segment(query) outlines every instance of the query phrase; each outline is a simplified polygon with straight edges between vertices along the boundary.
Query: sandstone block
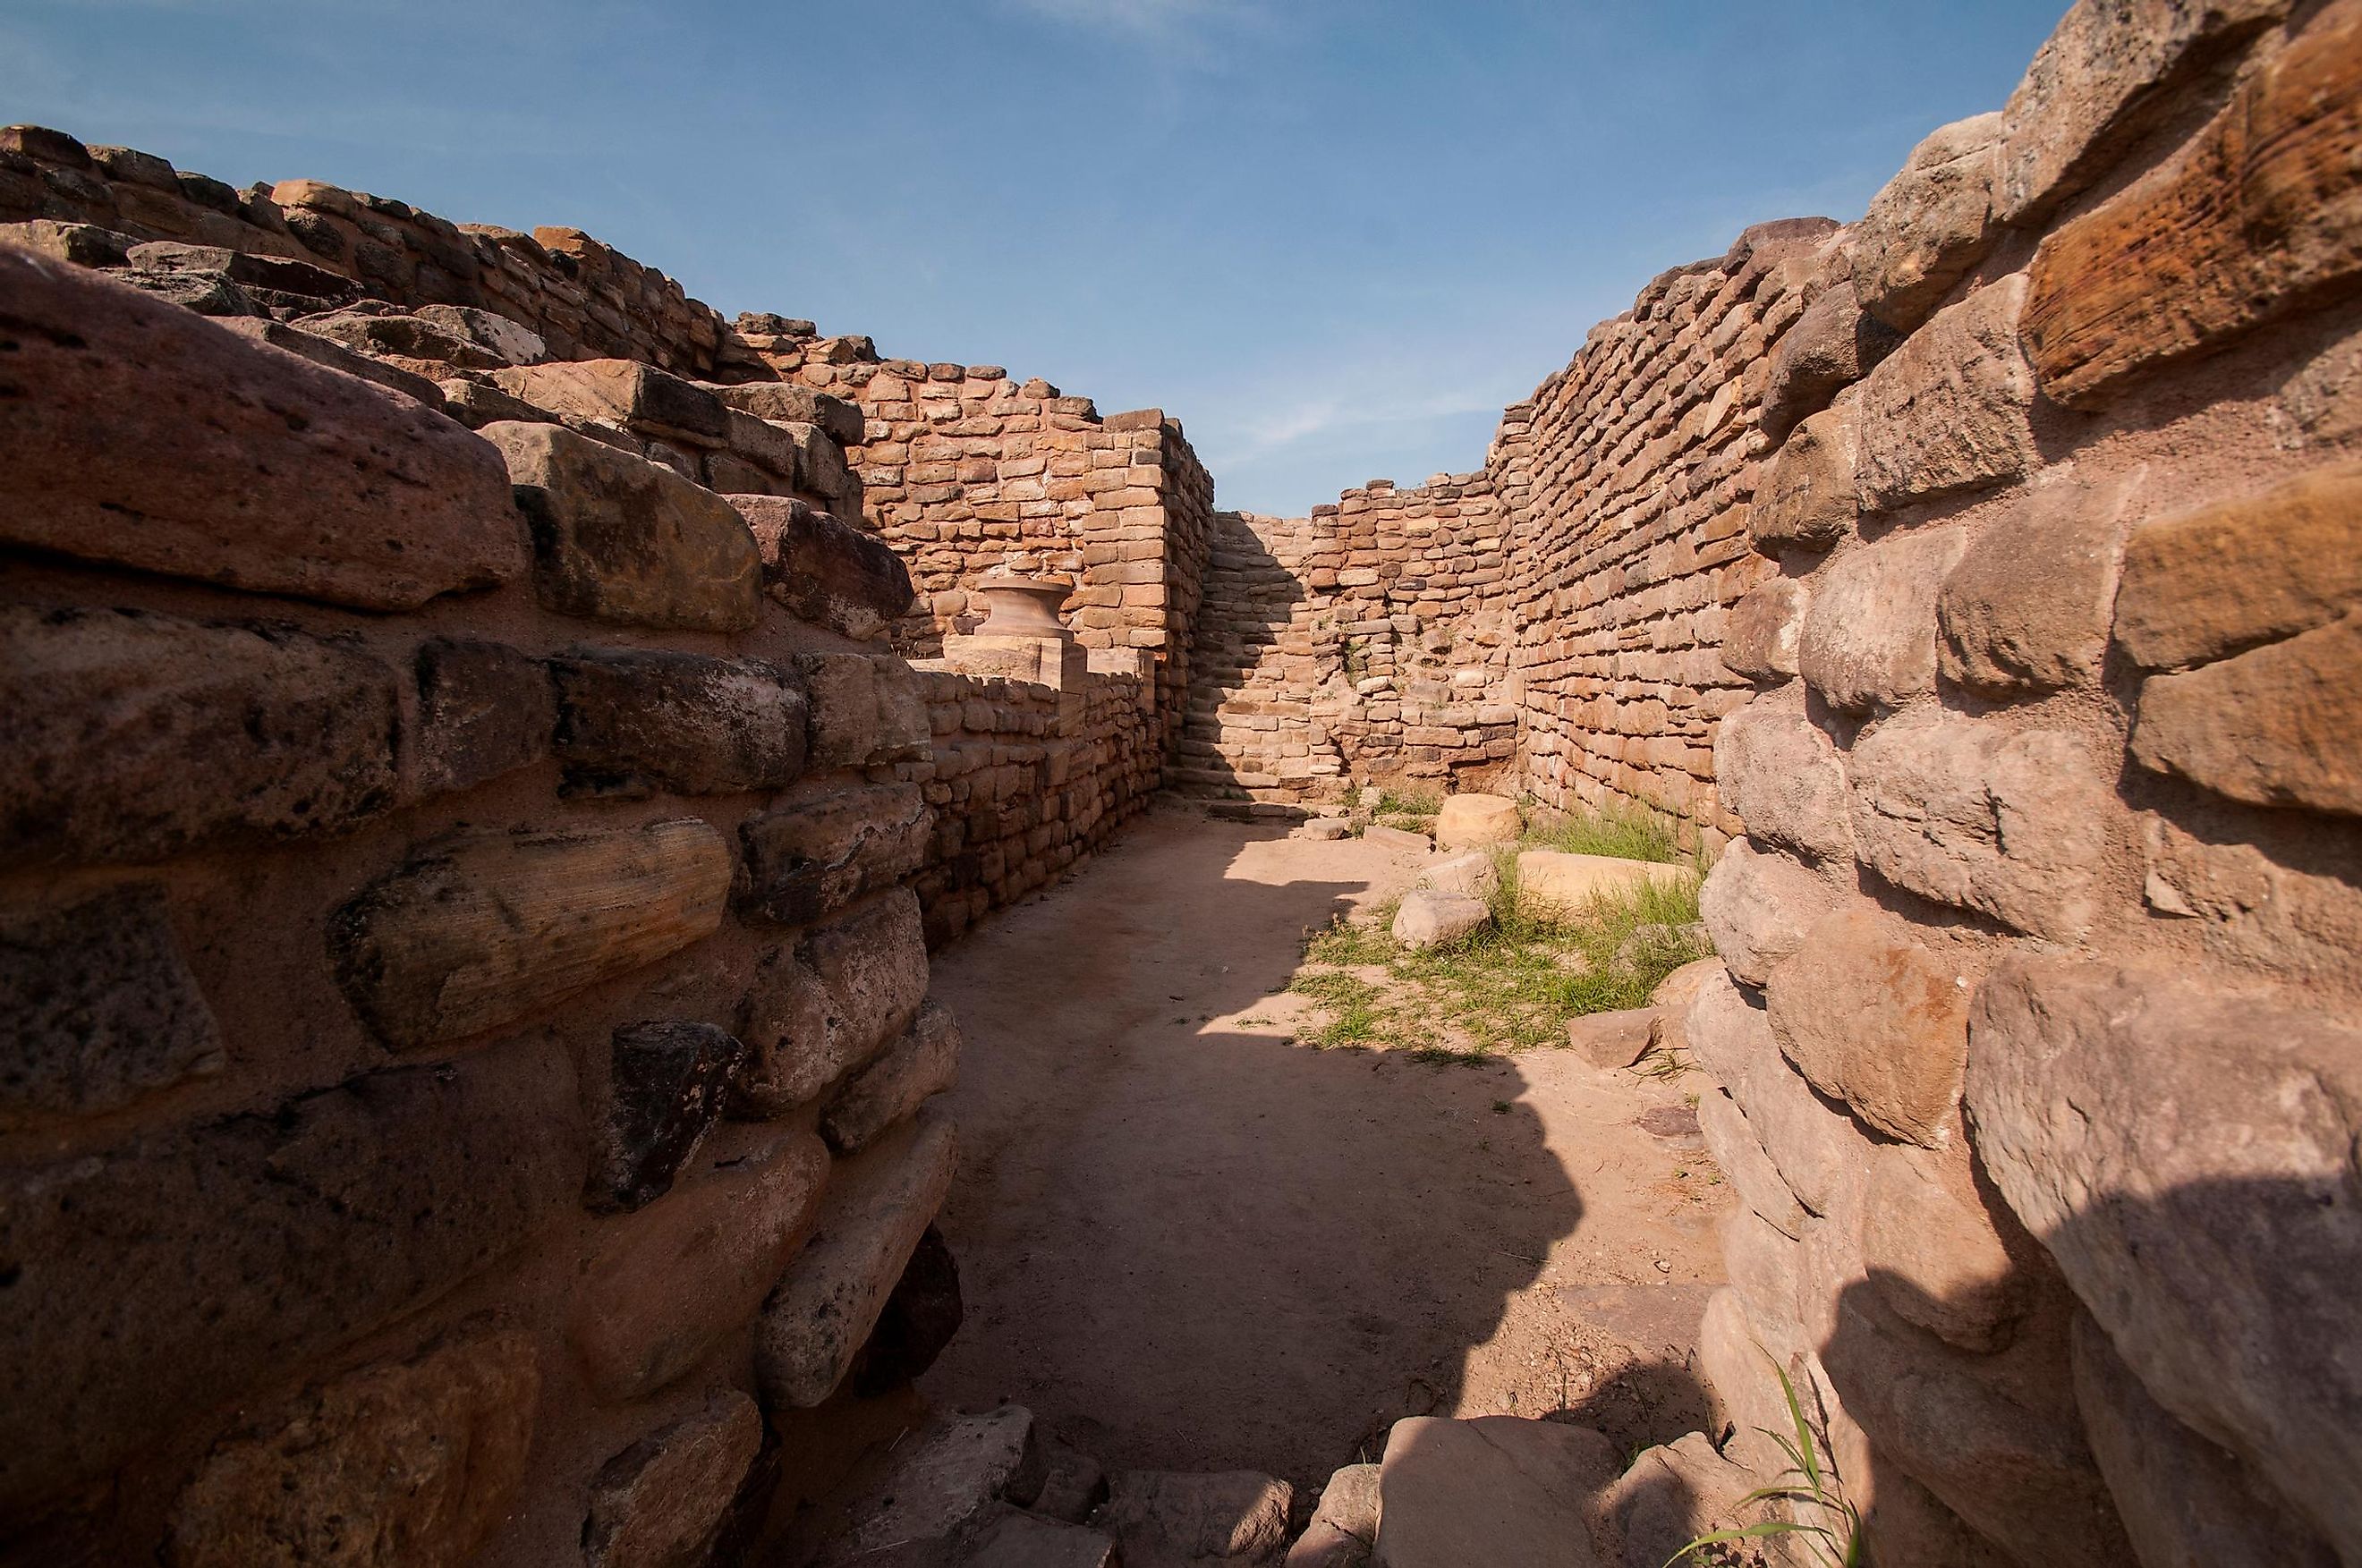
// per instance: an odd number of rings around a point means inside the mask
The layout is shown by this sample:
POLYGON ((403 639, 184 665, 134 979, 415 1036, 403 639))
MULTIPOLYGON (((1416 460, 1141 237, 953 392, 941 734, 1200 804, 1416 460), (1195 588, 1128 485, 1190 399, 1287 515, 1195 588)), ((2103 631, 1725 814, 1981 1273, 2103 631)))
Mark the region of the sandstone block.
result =
POLYGON ((1416 1417, 1396 1422, 1387 1439, 1383 1464, 1375 1560, 1390 1568, 1451 1568, 1473 1563, 1515 1568, 1588 1568, 1598 1562, 1585 1519, 1594 1496, 1614 1480, 1622 1468, 1613 1444, 1595 1431, 1561 1423, 1499 1416, 1463 1420, 1416 1417))
POLYGON ((1796 952, 1773 970, 1766 988, 1769 1021, 1783 1054, 1817 1090, 1850 1106, 1864 1121, 1894 1137, 1935 1148, 1949 1139, 1965 1067, 1969 985, 1965 977, 1904 934, 1900 922, 1850 908, 1830 914, 1813 926, 1796 952))
POLYGON ((1749 679, 1776 684, 1798 674, 1799 642, 1809 595, 1801 581, 1780 576, 1756 586, 1732 605, 1726 623, 1721 656, 1726 668, 1749 679))
POLYGON ((537 592, 543 606, 557 613, 665 629, 735 632, 756 625, 761 604, 761 565, 755 541, 743 518, 727 502, 668 470, 555 425, 502 422, 486 425, 482 433, 505 457, 516 503, 533 527, 537 592))
POLYGON ((17 1518, 74 1480, 107 1470, 178 1426, 309 1357, 348 1343, 441 1296, 560 1218, 575 1202, 586 1160, 568 1057, 555 1047, 516 1046, 440 1066, 381 1070, 265 1112, 149 1138, 60 1166, 18 1166, 0 1174, 0 1253, 17 1272, 9 1290, 10 1334, 0 1337, 0 1516, 17 1518))
POLYGON ((2362 1220, 2349 1200, 2362 1081, 2362 1034, 2343 1019, 2193 981, 2062 959, 2012 958, 1987 978, 1972 1013, 1969 1103, 1986 1169, 2152 1396, 2180 1420, 2227 1444, 2254 1472, 2272 1478, 2319 1532, 2334 1541, 2362 1540, 2362 1495, 2345 1483, 2362 1464, 2362 1374, 2347 1353, 2357 1328, 2351 1282, 2362 1269, 2362 1220), (2066 1106, 2106 1106, 2105 1117, 2062 1114, 2066 1106))
POLYGON ((1517 857, 1519 905, 1570 915, 1582 913, 1597 898, 1621 896, 1644 885, 1668 889, 1685 887, 1696 880, 1695 873, 1685 865, 1540 850, 1520 850, 1517 857))
POLYGON ((850 1528, 831 1545, 830 1562, 846 1564, 890 1563, 894 1550, 934 1542, 939 1560, 946 1560, 972 1526, 987 1519, 999 1501, 1032 1502, 1043 1483, 1044 1462, 1031 1413, 1021 1406, 1004 1405, 984 1415, 941 1415, 897 1452, 885 1470, 849 1506, 850 1528))
POLYGON ((1987 1354, 2007 1346, 2029 1303, 2029 1288, 1964 1163, 1902 1144, 1879 1146, 1868 1151, 1869 1175, 1862 1236, 1863 1259, 1871 1286, 1893 1314, 1966 1351, 1987 1354))
POLYGON ((1448 856, 1430 864, 1421 872, 1417 885, 1487 901, 1499 887, 1499 870, 1492 853, 1479 850, 1448 856))
POLYGON ((1891 328, 1908 334, 1924 323, 1940 302, 1983 259, 1993 240, 1992 192, 2003 116, 1996 111, 1939 126, 1918 144, 1895 177, 1874 196, 1852 235, 1853 285, 1864 311, 1891 328))
POLYGON ((113 269, 128 266, 128 251, 136 242, 129 236, 94 225, 45 219, 0 224, 0 245, 84 268, 113 269))
POLYGON ((842 1085, 822 1114, 821 1128, 831 1147, 841 1154, 855 1153, 871 1143, 886 1129, 916 1111, 927 1098, 954 1087, 962 1039, 956 1019, 950 1010, 932 1002, 922 1004, 915 1021, 896 1042, 842 1085))
POLYGON ((843 1380, 923 1231, 933 1220, 948 1188, 957 1154, 954 1124, 947 1113, 929 1107, 863 1153, 837 1165, 815 1233, 764 1305, 756 1335, 755 1368, 765 1399, 771 1406, 807 1409, 823 1402, 843 1380))
POLYGON ((329 942, 339 982, 364 1023, 394 1049, 408 1049, 470 1035, 540 1010, 566 995, 641 967, 712 934, 722 920, 731 876, 728 849, 714 829, 699 819, 677 819, 630 829, 458 840, 424 850, 348 903, 330 922, 329 942))
POLYGON ((611 1458, 593 1479, 582 1535, 584 1562, 589 1568, 697 1568, 709 1560, 741 1482, 756 1457, 763 1442, 763 1417, 754 1399, 736 1389, 717 1389, 701 1407, 659 1427, 611 1458))
POLYGON ((1772 1370, 1784 1365, 1758 1342, 1737 1290, 1727 1287, 1713 1294, 1700 1324, 1696 1368, 1713 1401, 1713 1421, 1718 1431, 1727 1427, 1732 1434, 1724 1453, 1750 1473, 1749 1489, 1781 1473, 1787 1463, 1768 1433, 1794 1431, 1772 1370))
POLYGON ((908 568, 896 552, 878 538, 793 499, 761 496, 726 497, 745 519, 759 544, 766 594, 797 616, 861 641, 872 639, 912 608, 913 589, 908 568))
POLYGON ((0 1124, 34 1113, 85 1114, 112 1110, 191 1078, 218 1073, 226 1063, 224 1044, 215 1015, 181 955, 160 885, 146 883, 124 885, 48 906, 18 905, 0 914, 0 1124))
POLYGON ((1862 1138, 1849 1118, 1827 1106, 1784 1060, 1762 1008, 1751 1003, 1726 976, 1719 983, 1702 986, 1686 1016, 1683 1034, 1696 1065, 1726 1091, 1747 1116, 1749 1126, 1798 1202, 1816 1215, 1829 1215, 1845 1197, 1858 1166, 1862 1138))
POLYGON ((2114 616, 2114 635, 2133 660, 2148 668, 2175 668, 2209 662, 2325 624, 2362 603, 2362 463, 2317 467, 2255 496, 2223 501, 2140 526, 2127 541, 2114 616))
POLYGON ((704 446, 723 445, 727 438, 726 409, 713 391, 640 362, 624 359, 601 359, 534 365, 497 370, 492 378, 503 390, 554 413, 624 426, 646 436, 704 446))
POLYGON ((1381 825, 1366 828, 1363 836, 1365 842, 1374 843, 1395 852, 1425 855, 1434 847, 1427 834, 1381 825))
POLYGON ((2243 81, 2222 113, 2177 154, 2093 210, 2070 220, 2046 237, 2033 260, 2024 311, 2025 341, 2046 395, 2070 407, 2092 406, 2130 373, 2224 344, 2250 329, 2351 287, 2362 269, 2362 178, 2351 155, 2362 130, 2362 14, 2333 6, 2321 12, 2281 50, 2243 81))
POLYGON ((302 319, 301 331, 359 355, 390 356, 418 364, 482 371, 497 369, 508 362, 502 355, 481 346, 454 324, 407 313, 377 313, 366 310, 336 310, 310 314, 302 319))
POLYGON ((2039 225, 2057 207, 2103 176, 2134 141, 2172 110, 2181 88, 2206 64, 2251 39, 2260 28, 2287 15, 2287 0, 2214 0, 2195 6, 2178 0, 2081 0, 2070 7, 2038 51, 2003 112, 1994 195, 1999 221, 2028 229, 2039 225))
POLYGON ((798 663, 811 699, 811 755, 816 765, 833 767, 877 766, 898 761, 920 761, 932 754, 932 725, 924 700, 908 666, 897 656, 833 652, 802 654, 798 663))
POLYGON ((1205 1563, 1246 1564, 1276 1563, 1286 1541, 1294 1502, 1293 1487, 1286 1481, 1251 1471, 1207 1473, 1120 1471, 1110 1477, 1109 1500, 1093 1522, 1116 1537, 1126 1568, 1177 1568, 1205 1563))
POLYGON ((1946 679, 1992 696, 2096 685, 2104 655, 2116 576, 2116 546, 2125 488, 2066 483, 2036 489, 2014 511, 1987 524, 1945 577, 1936 608, 1941 636, 1940 667, 1946 679))
POLYGON ((844 400, 792 382, 754 382, 706 389, 727 406, 767 421, 817 424, 837 442, 847 446, 861 444, 865 437, 865 421, 859 407, 844 400))
POLYGON ((1291 1546, 1285 1560, 1285 1568, 1365 1568, 1374 1548, 1380 1514, 1380 1464, 1359 1464, 1334 1470, 1325 1485, 1305 1531, 1291 1546))
POLYGON ((2014 274, 1941 311, 1863 380, 1859 397, 1860 454, 1857 471, 1865 507, 1886 509, 1989 487, 2024 476, 2040 462, 2027 415, 2035 394, 2035 376, 2018 335, 2018 318, 2027 292, 2025 275, 2014 274))
POLYGON ((437 638, 421 644, 414 663, 418 720, 413 748, 417 785, 427 793, 461 790, 546 756, 557 713, 548 674, 542 663, 513 648, 491 642, 437 638))
POLYGON ((1515 842, 1522 829, 1522 820, 1516 801, 1505 796, 1470 793, 1446 796, 1435 820, 1434 839, 1437 850, 1447 850, 1515 842))
POLYGON ((2218 794, 2259 806, 2301 807, 2351 816, 2362 815, 2362 752, 2355 743, 2362 729, 2362 611, 2326 625, 2186 673, 2153 675, 2142 685, 2131 752, 2144 767, 2189 779, 2218 794))
MULTIPOLYGON (((937 1227, 931 1223, 921 1236, 844 1381, 857 1398, 879 1398, 905 1386, 927 1371, 956 1334, 966 1316, 956 1262, 937 1227)), ((1086 1458, 1067 1451, 1068 1457, 1088 1467, 1092 1486, 1098 1484, 1098 1471, 1086 1458)), ((1061 1445, 1044 1444, 1054 1479, 1061 1445)), ((1090 1510, 1085 1508, 1062 1518, 1081 1519, 1090 1510)), ((1038 1498, 1030 1507, 1044 1510, 1044 1499, 1038 1498)))
POLYGON ((281 839, 348 830, 393 804, 399 708, 393 672, 368 654, 286 630, 205 626, 146 612, 0 607, 0 744, 14 764, 0 780, 0 863, 157 861, 216 839, 281 839))
POLYGON ((1743 1113, 1727 1094, 1715 1091, 1701 1096, 1696 1111, 1708 1154, 1747 1208, 1781 1234, 1794 1240, 1803 1235, 1809 1218, 1752 1132, 1743 1113))
POLYGON ((734 1100, 738 1115, 773 1117, 810 1100, 845 1073, 865 1064, 914 1018, 926 992, 927 968, 923 934, 914 894, 899 890, 844 922, 814 934, 809 964, 788 948, 776 952, 762 966, 742 1005, 741 1024, 751 1051, 734 1100))
POLYGON ((443 592, 495 586, 524 575, 527 549, 491 447, 410 399, 238 335, 95 274, 0 247, 0 308, 16 324, 10 377, 23 389, 0 432, 0 535, 11 543, 259 592, 286 594, 368 609, 411 609, 443 592))
POLYGON ((426 378, 353 350, 332 339, 267 317, 225 317, 219 324, 240 336, 294 355, 328 368, 385 387, 433 410, 442 411, 446 400, 439 385, 426 378))
POLYGON ((568 1340, 593 1393, 604 1402, 644 1398, 690 1370, 724 1336, 750 1320, 810 1231, 830 1168, 827 1151, 813 1134, 784 1134, 734 1157, 713 1162, 681 1182, 665 1201, 619 1225, 615 1236, 586 1269, 568 1330, 568 1340))
POLYGON ((1825 409, 1834 396, 1870 371, 1902 341, 1902 334, 1862 309, 1852 280, 1841 279, 1821 292, 1781 337, 1762 393, 1759 425, 1768 440, 1778 444, 1803 419, 1825 409))
MULTIPOLYGON (((1804 1248, 1748 1208, 1726 1214, 1717 1225, 1725 1269, 1759 1335, 1771 1343, 1800 1341, 1806 1311, 1804 1248)), ((1814 1222, 1808 1222, 1805 1230, 1810 1234, 1814 1222)))
POLYGON ((1395 940, 1416 951, 1456 942, 1491 922, 1491 909, 1485 900, 1466 894, 1442 892, 1433 889, 1416 889, 1403 896, 1391 927, 1395 940))
POLYGON ((548 662, 558 704, 555 747, 579 788, 649 783, 685 795, 784 789, 800 775, 806 762, 811 706, 803 681, 772 663, 657 650, 585 649, 548 662))
POLYGON ((1856 474, 1860 443, 1855 401, 1848 400, 1802 420, 1788 435, 1760 482, 1748 512, 1748 530, 1756 549, 1771 555, 1787 549, 1825 550, 1850 532, 1861 507, 1856 474))
POLYGON ((1658 1011, 1653 1005, 1584 1014, 1568 1021, 1568 1047, 1595 1066, 1611 1071, 1630 1066, 1647 1052, 1654 1037, 1658 1011))
POLYGON ((1647 1449, 1601 1497, 1601 1509, 1624 1544, 1621 1568, 1663 1568, 1694 1540, 1715 1530, 1741 1527, 1748 1507, 1743 1500, 1758 1483, 1752 1475, 1718 1453, 1707 1434, 1692 1431, 1671 1444, 1647 1449))
POLYGON ((172 1507, 168 1561, 190 1568, 246 1568, 332 1563, 363 1568, 461 1568, 505 1519, 525 1471, 540 1380, 530 1335, 480 1328, 436 1343, 409 1361, 372 1365, 304 1395, 261 1432, 232 1438, 212 1452, 172 1507))
POLYGON ((1797 663, 1805 679, 1836 709, 1859 713, 1896 706, 1933 692, 1937 667, 1937 600, 1939 587, 1968 545, 1961 529, 1948 526, 1904 532, 1840 554, 1823 575, 1803 628, 1797 663))
POLYGON ((1749 836, 1764 843, 1785 847, 1816 861, 1844 858, 1852 852, 1844 771, 1833 742, 1796 705, 1759 699, 1725 717, 1716 730, 1713 751, 1716 783, 1722 805, 1744 822, 1749 836))
POLYGON ((986 1521, 977 1532, 962 1558, 964 1568, 1116 1568, 1115 1541, 1098 1530, 1040 1517, 1036 1512, 1000 1506, 987 1510, 986 1521))
POLYGON ((745 865, 745 905, 750 913, 782 925, 806 925, 868 893, 887 887, 919 869, 923 861, 933 816, 916 785, 900 784, 838 788, 808 784, 777 809, 746 820, 740 828, 745 865))
POLYGON ((1893 884, 1941 903, 1984 912, 2021 931, 2058 940, 2076 940, 2093 919, 2098 877, 2120 806, 2082 740, 2063 731, 2032 729, 2012 732, 1998 722, 1930 714, 1892 718, 1858 740, 1850 758, 1853 834, 1863 863, 1893 884))
POLYGON ((663 1196, 719 1118, 723 1098, 746 1052, 740 1041, 712 1025, 654 1020, 615 1029, 611 1043, 609 1079, 602 1111, 594 1126, 594 1157, 584 1196, 585 1206, 597 1212, 633 1212, 663 1196))
POLYGON ((1700 891, 1700 913, 1717 952, 1732 975, 1748 984, 1762 986, 1775 967, 1803 946, 1806 932, 1830 903, 1830 892, 1813 872, 1783 854, 1758 852, 1742 838, 1727 846, 1700 891))

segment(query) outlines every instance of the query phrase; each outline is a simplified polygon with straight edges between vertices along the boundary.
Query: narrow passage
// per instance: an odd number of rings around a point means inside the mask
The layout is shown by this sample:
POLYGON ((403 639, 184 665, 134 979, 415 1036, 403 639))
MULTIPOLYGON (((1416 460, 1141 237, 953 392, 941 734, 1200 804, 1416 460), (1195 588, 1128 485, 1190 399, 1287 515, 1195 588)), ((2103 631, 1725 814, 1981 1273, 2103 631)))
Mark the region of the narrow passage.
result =
POLYGON ((933 986, 967 1031, 956 1102, 964 1145, 961 1173, 941 1223, 962 1267, 968 1321, 921 1387, 936 1403, 976 1410, 1010 1400, 1111 1468, 1257 1469, 1316 1487, 1334 1466, 1377 1455, 1390 1423, 1405 1414, 1574 1414, 1631 1449, 1702 1425, 1705 1407, 1685 1361, 1706 1296, 1722 1276, 1712 1228, 1726 1194, 1694 1136, 1652 1135, 1639 1120, 1675 1125, 1702 1080, 1602 1070, 1564 1047, 1439 1066, 1402 1052, 1300 1046, 1296 1026, 1313 1005, 1286 990, 1308 932, 1407 887, 1419 861, 1367 840, 1310 841, 1163 805, 1067 882, 936 956, 933 986))

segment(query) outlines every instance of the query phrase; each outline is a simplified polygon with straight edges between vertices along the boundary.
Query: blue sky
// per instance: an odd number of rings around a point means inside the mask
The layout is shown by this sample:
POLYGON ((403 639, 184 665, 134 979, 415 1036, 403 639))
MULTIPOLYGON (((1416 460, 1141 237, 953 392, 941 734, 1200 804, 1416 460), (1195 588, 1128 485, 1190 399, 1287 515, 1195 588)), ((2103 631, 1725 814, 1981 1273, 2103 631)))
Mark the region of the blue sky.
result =
POLYGON ((1722 250, 1747 223, 1810 213, 1853 218, 1926 129, 2003 104, 2065 0, 1850 0, 1821 5, 1402 0, 0 0, 0 115, 138 148, 236 183, 303 175, 401 198, 460 221, 578 225, 670 274, 724 313, 765 309, 874 336, 884 355, 1000 365, 1095 398, 1103 413, 1153 404, 1184 420, 1228 507, 1297 513, 1352 483, 1476 467, 1502 406, 1525 395, 1659 269, 1722 250))

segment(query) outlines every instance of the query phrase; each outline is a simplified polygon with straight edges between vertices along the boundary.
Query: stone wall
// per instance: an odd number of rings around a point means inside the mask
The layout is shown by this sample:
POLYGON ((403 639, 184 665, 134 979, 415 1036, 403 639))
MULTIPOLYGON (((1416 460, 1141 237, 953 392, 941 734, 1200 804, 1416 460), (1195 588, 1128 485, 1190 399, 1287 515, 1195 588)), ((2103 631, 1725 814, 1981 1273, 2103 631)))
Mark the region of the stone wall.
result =
POLYGON ((254 338, 40 252, 0 247, 9 390, 0 415, 0 1558, 9 1562, 651 1563, 734 1558, 810 1475, 781 1474, 777 1453, 843 1447, 846 1378, 889 1383, 933 1347, 872 1333, 950 1179, 954 1129, 924 1099, 951 1081, 958 1031, 931 1002, 918 897, 931 813, 907 766, 932 750, 913 674, 874 639, 909 604, 908 576, 877 542, 785 497, 723 498, 643 455, 545 418, 462 427, 416 395, 254 338))

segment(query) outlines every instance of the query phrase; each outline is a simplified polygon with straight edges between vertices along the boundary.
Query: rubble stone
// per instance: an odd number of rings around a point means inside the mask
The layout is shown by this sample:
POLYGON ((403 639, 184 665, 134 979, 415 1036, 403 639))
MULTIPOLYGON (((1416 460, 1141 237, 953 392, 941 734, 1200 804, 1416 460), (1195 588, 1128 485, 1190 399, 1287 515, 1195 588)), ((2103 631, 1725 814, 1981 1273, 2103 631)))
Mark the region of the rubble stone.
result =
POLYGON ((1938 313, 1861 382, 1858 406, 1860 490, 1866 508, 1887 509, 1981 488, 2023 477, 2039 462, 2029 417, 2036 380, 2018 334, 2018 321, 2028 294, 2025 277, 2014 273, 1938 313))
POLYGON ((762 1445, 762 1416, 754 1399, 734 1388, 712 1393, 701 1407, 657 1429, 609 1459, 593 1479, 581 1542, 587 1568, 694 1568, 708 1561, 737 1489, 762 1445))
POLYGON ((1900 332, 1910 333, 1979 264, 1993 239, 1993 188, 2003 116, 1997 111, 1951 123, 1931 132, 1909 155, 1902 170, 1873 198, 1852 236, 1853 286, 1867 314, 1900 332))

